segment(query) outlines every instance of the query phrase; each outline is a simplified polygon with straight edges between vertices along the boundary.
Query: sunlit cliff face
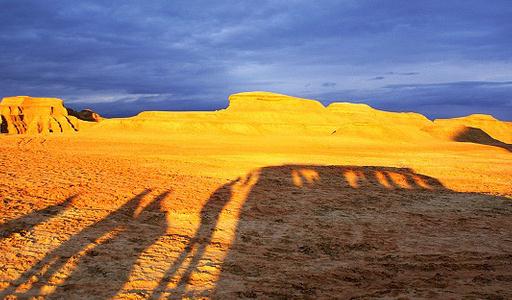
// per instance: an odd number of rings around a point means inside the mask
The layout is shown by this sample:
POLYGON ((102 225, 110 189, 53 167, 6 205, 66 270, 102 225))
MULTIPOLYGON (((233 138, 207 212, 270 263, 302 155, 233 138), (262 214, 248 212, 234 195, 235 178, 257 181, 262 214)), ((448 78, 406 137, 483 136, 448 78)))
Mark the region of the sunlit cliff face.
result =
POLYGON ((55 98, 34 98, 26 96, 20 96, 16 97, 4 97, 0 103, 0 113, 2 120, 2 133, 13 134, 31 134, 61 132, 73 132, 78 130, 78 121, 74 116, 69 116, 66 109, 63 105, 63 100, 55 98))

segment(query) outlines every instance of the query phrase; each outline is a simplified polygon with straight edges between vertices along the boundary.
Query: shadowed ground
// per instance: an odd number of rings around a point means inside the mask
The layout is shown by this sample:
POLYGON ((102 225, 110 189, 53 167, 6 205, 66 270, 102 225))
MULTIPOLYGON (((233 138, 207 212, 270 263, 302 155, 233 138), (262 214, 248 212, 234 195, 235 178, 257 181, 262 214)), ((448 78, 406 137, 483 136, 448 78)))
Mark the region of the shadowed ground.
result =
POLYGON ((13 220, 8 221, 0 225, 0 238, 8 238, 15 234, 25 235, 29 231, 36 225, 56 216, 61 213, 67 208, 71 205, 72 201, 77 197, 74 195, 69 197, 62 202, 28 214, 13 220))
MULTIPOLYGON (((456 193, 447 189, 436 179, 418 174, 405 168, 339 166, 289 165, 263 168, 219 188, 201 210, 201 226, 183 253, 167 272, 164 279, 173 277, 181 264, 186 266, 176 288, 168 291, 171 298, 213 296, 220 298, 269 298, 392 297, 448 297, 455 294, 477 297, 489 297, 509 293, 507 285, 511 282, 512 242, 503 242, 503 238, 511 236, 506 231, 512 212, 509 200, 485 195, 456 193), (205 265, 202 256, 214 233, 220 213, 234 195, 236 185, 249 185, 249 194, 242 205, 233 242, 224 261, 214 294, 186 291, 192 273, 205 265), (185 265, 183 259, 189 255, 193 257, 185 265)), ((166 283, 162 281, 152 297, 159 298, 166 283)))
MULTIPOLYGON (((42 295, 48 298, 141 298, 150 299, 191 297, 234 298, 394 298, 403 297, 440 299, 463 296, 478 298, 510 297, 512 280, 512 206, 509 199, 474 193, 458 193, 447 188, 435 178, 419 174, 408 168, 345 166, 283 165, 260 168, 218 187, 202 204, 194 206, 179 197, 179 178, 176 191, 153 192, 146 189, 52 248, 8 282, 0 292, 1 297, 16 296, 21 298, 42 295), (184 213, 180 208, 187 210, 186 218, 199 217, 196 228, 178 222, 184 213)), ((91 207, 69 208, 72 196, 63 202, 5 222, 2 226, 2 244, 20 252, 31 243, 30 237, 12 237, 15 232, 29 231, 44 234, 45 224, 59 221, 72 209, 77 219, 94 210, 94 201, 91 207)), ((2 260, 11 265, 9 256, 3 256, 2 260)))
POLYGON ((512 236, 507 229, 511 224, 512 207, 508 199, 480 195, 456 193, 445 188, 436 179, 418 174, 403 168, 291 165, 263 168, 251 176, 259 176, 242 207, 234 241, 224 262, 216 290, 217 297, 329 298, 335 295, 342 298, 361 297, 430 297, 448 298, 454 295, 483 298, 491 297, 511 296, 509 286, 512 281, 512 236))

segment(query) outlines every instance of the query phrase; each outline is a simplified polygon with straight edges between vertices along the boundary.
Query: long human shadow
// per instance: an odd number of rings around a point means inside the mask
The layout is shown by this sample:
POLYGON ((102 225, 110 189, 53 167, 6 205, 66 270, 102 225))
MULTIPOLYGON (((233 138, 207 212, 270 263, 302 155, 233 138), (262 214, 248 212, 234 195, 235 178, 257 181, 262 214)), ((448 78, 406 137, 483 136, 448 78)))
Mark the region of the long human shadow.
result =
POLYGON ((506 263, 508 256, 493 249, 489 250, 482 246, 501 239, 501 235, 512 225, 512 210, 507 199, 477 194, 455 192, 445 187, 438 179, 416 173, 412 169, 374 166, 342 166, 286 165, 260 168, 245 176, 256 180, 237 180, 222 186, 214 192, 201 211, 201 223, 195 235, 178 258, 174 261, 152 296, 155 300, 165 293, 170 293, 169 298, 206 297, 219 298, 309 298, 394 297, 401 294, 420 297, 446 286, 445 298, 458 293, 469 295, 480 292, 482 287, 477 284, 472 288, 460 283, 457 279, 477 275, 484 268, 497 268, 506 263), (250 190, 241 208, 234 236, 224 261, 214 290, 199 294, 187 289, 191 275, 197 272, 219 220, 220 213, 233 197, 235 184, 245 186, 250 190), (166 289, 167 283, 185 268, 174 289, 166 289), (495 216, 486 216, 488 210, 500 212, 495 216), (500 220, 487 230, 485 224, 500 220), (474 253, 475 244, 484 254, 474 253), (184 260, 192 256, 186 267, 184 260))
POLYGON ((87 227, 50 252, 42 259, 13 282, 6 288, 0 292, 0 297, 6 297, 10 295, 26 298, 41 295, 43 286, 51 285, 50 281, 57 273, 71 264, 72 271, 65 279, 47 298, 68 298, 72 296, 76 288, 76 293, 83 293, 84 281, 88 294, 77 294, 76 297, 101 297, 112 298, 120 291, 130 274, 134 264, 142 252, 164 234, 167 227, 165 212, 161 209, 162 203, 168 195, 169 191, 162 193, 155 198, 147 206, 142 207, 144 197, 152 191, 150 189, 146 189, 128 201, 119 208, 101 220, 87 227), (33 275, 37 278, 26 292, 18 293, 14 290, 21 284, 32 282, 33 275), (116 273, 115 279, 108 277, 108 273, 116 273), (146 228, 147 224, 151 225, 151 231, 146 228))
POLYGON ((73 201, 77 196, 76 194, 65 199, 63 202, 40 209, 12 220, 10 220, 0 225, 0 238, 8 238, 17 233, 22 235, 30 231, 37 225, 45 222, 51 218, 57 216, 63 212, 70 207, 73 201))
MULTIPOLYGON (((213 233, 218 224, 218 220, 222 211, 232 198, 233 194, 233 186, 237 184, 248 185, 252 182, 251 178, 258 178, 257 182, 248 195, 254 195, 260 193, 260 189, 267 190, 276 190, 283 189, 289 191, 274 204, 274 213, 280 211, 280 201, 293 201, 293 191, 288 190, 291 184, 295 190, 320 184, 329 185, 341 190, 359 188, 366 186, 380 187, 386 189, 418 189, 423 190, 444 189, 443 185, 434 178, 414 173, 411 169, 404 168, 400 169, 383 167, 340 167, 288 165, 287 166, 269 167, 261 168, 246 175, 243 179, 239 178, 220 187, 211 195, 201 211, 201 223, 195 234, 178 257, 173 262, 154 291, 151 299, 160 299, 163 293, 170 292, 169 298, 177 298, 198 296, 187 294, 186 289, 191 276, 197 269, 201 260, 204 256, 206 248, 212 239, 213 233), (190 261, 183 272, 174 289, 166 291, 166 287, 177 274, 179 269, 185 264, 185 260, 192 255, 190 261)), ((252 196, 249 196, 243 206, 245 207, 253 205, 252 196)), ((274 214, 265 210, 264 215, 268 216, 274 214)), ((242 214, 240 220, 242 224, 246 216, 242 214)))
POLYGON ((492 137, 480 128, 467 127, 457 133, 453 140, 459 142, 466 142, 492 146, 502 148, 512 153, 512 144, 505 143, 492 137))
POLYGON ((182 252, 173 262, 164 275, 151 295, 150 299, 160 299, 165 291, 167 286, 183 265, 187 257, 193 253, 190 263, 189 263, 175 288, 171 293, 170 297, 174 298, 184 294, 186 286, 192 274, 205 254, 206 248, 212 240, 213 233, 217 226, 219 217, 222 211, 232 197, 232 187, 241 179, 237 179, 226 184, 217 189, 209 198, 209 199, 203 207, 201 211, 201 222, 199 227, 182 252))

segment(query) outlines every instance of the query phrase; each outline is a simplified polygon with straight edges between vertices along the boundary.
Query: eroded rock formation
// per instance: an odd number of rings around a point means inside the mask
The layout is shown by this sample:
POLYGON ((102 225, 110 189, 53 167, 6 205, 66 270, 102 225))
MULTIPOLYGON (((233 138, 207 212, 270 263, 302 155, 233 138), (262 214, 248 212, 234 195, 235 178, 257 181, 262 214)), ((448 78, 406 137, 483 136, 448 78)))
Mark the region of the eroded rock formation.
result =
POLYGON ((381 111, 365 104, 334 102, 326 107, 319 101, 266 92, 246 92, 230 95, 228 108, 216 111, 182 112, 146 111, 134 117, 105 120, 97 124, 103 118, 91 110, 76 111, 63 107, 61 99, 51 98, 33 98, 24 96, 4 98, 0 105, 1 119, 1 133, 31 133, 69 131, 78 130, 78 123, 85 130, 96 130, 100 132, 117 132, 160 136, 164 137, 168 134, 183 135, 215 135, 219 137, 233 135, 256 136, 309 136, 314 137, 329 136, 340 140, 382 143, 428 143, 434 141, 444 142, 448 141, 469 142, 497 146, 508 149, 512 143, 512 123, 501 121, 487 115, 473 115, 460 118, 430 120, 419 113, 381 111))
POLYGON ((70 108, 67 108, 67 110, 68 114, 77 118, 84 121, 93 122, 100 122, 102 118, 99 114, 90 109, 84 109, 80 111, 77 111, 70 108))
POLYGON ((63 105, 63 100, 56 98, 35 98, 27 96, 16 96, 14 97, 4 97, 0 103, 1 124, 0 128, 2 133, 14 134, 68 132, 78 131, 78 118, 69 115, 66 109, 63 105))

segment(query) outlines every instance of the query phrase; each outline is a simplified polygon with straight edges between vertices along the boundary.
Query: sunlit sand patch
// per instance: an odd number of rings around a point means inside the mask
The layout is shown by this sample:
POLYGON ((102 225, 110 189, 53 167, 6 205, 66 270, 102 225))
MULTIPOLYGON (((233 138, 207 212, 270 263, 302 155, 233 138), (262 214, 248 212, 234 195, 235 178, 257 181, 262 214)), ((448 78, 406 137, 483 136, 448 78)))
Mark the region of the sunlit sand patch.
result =
POLYGON ((392 182, 397 186, 404 189, 411 189, 410 183, 408 181, 406 176, 402 174, 394 172, 387 172, 388 175, 392 182))
MULTIPOLYGON (((221 266, 234 239, 239 219, 240 211, 253 187, 258 182, 260 174, 256 171, 236 181, 229 187, 230 191, 230 199, 224 207, 220 214, 210 242, 207 246, 199 264, 191 275, 189 284, 196 286, 208 286, 213 289, 221 273, 221 266)), ((195 288, 194 293, 199 292, 195 288)))
POLYGON ((119 228, 117 229, 106 233, 87 245, 78 252, 69 257, 58 270, 53 270, 53 274, 47 278, 49 284, 45 284, 38 287, 33 286, 39 282, 39 277, 44 276, 53 267, 51 266, 63 257, 57 254, 49 258, 41 268, 34 274, 30 274, 28 278, 17 277, 16 281, 24 282, 18 286, 15 291, 17 293, 25 293, 32 289, 36 288, 41 295, 50 295, 56 290, 58 286, 66 282, 66 281, 73 272, 84 256, 98 245, 104 243, 113 238, 123 230, 119 228))
POLYGON ((308 169, 303 169, 299 170, 292 170, 292 174, 291 172, 293 184, 298 187, 303 187, 304 185, 304 181, 309 185, 311 185, 320 180, 320 176, 316 170, 308 169))
POLYGON ((294 185, 298 187, 302 187, 303 185, 302 179, 299 174, 296 170, 293 170, 292 173, 292 180, 294 185))
MULTIPOLYGON (((24 237, 18 236, 14 239, 0 239, 0 246, 5 249, 17 247, 12 243, 20 243, 28 249, 36 244, 38 249, 29 254, 35 258, 34 264, 27 266, 25 270, 18 270, 15 277, 8 278, 11 280, 16 281, 22 280, 21 276, 23 272, 31 268, 35 267, 40 259, 44 259, 46 254, 50 253, 58 248, 82 230, 93 224, 98 220, 92 219, 84 219, 77 208, 69 207, 47 220, 36 225, 30 229, 30 233, 24 237), (65 229, 65 232, 55 232, 55 229, 65 229), (74 226, 78 221, 81 223, 80 226, 74 226), (53 235, 48 236, 48 232, 53 232, 53 235)), ((12 256, 11 264, 16 265, 25 265, 23 261, 17 261, 26 259, 26 256, 17 256, 12 256)), ((100 216, 108 213, 107 211, 99 210, 95 212, 100 216)), ((56 259, 45 257, 48 259, 47 264, 52 263, 56 259)), ((21 291, 27 283, 20 285, 21 291)), ((46 264, 43 269, 49 268, 46 264)), ((78 256, 83 255, 79 253, 78 256)))
MULTIPOLYGON (((207 219, 202 219, 201 213, 198 212, 197 219, 187 225, 194 224, 195 232, 190 235, 188 240, 184 240, 178 247, 171 249, 165 249, 165 237, 161 237, 157 242, 146 249, 142 252, 119 295, 132 295, 138 290, 143 289, 155 291, 152 297, 159 298, 170 296, 176 291, 180 294, 191 294, 196 295, 211 292, 214 288, 221 272, 221 267, 231 244, 234 239, 241 207, 244 203, 253 186, 259 180, 259 172, 255 171, 244 177, 218 188, 206 202, 205 206, 211 205, 209 201, 227 202, 219 214, 217 220, 207 219), (229 198, 219 200, 214 193, 225 188, 227 193, 220 196, 229 198), (208 229, 209 222, 215 222, 211 233, 205 231, 204 225, 208 229), (207 234, 211 234, 211 240, 210 238, 207 234)), ((168 213, 166 217, 171 228, 168 232, 179 232, 174 213, 168 213)))
POLYGON ((420 177, 418 176, 412 176, 413 179, 417 186, 418 186, 425 189, 433 189, 433 187, 432 187, 420 177))
POLYGON ((207 248, 206 254, 209 256, 213 264, 219 267, 213 269, 209 269, 208 273, 212 280, 212 281, 216 281, 220 274, 220 267, 225 258, 230 247, 234 241, 242 206, 243 206, 254 186, 258 181, 260 177, 260 171, 254 171, 234 184, 231 188, 231 198, 220 214, 217 226, 212 238, 212 242, 207 248), (224 247, 220 250, 216 245, 215 241, 224 247), (210 253, 215 255, 208 255, 210 253))
MULTIPOLYGON (((160 298, 166 294, 165 290, 173 290, 178 288, 178 284, 184 273, 190 266, 193 258, 197 253, 199 244, 197 244, 190 249, 187 248, 188 243, 179 243, 179 247, 169 249, 164 237, 141 253, 140 257, 134 265, 133 269, 127 281, 119 294, 124 296, 133 294, 140 290, 145 290, 158 292, 154 295, 154 298, 160 298), (164 282, 165 286, 158 286, 158 282, 164 282), (169 269, 173 270, 172 274, 166 274, 169 269)), ((196 272, 203 273, 205 268, 201 263, 194 267, 193 277, 196 272)), ((209 257, 207 259, 204 254, 201 258, 202 261, 208 261, 209 257)), ((204 280, 212 280, 209 277, 204 280)))
MULTIPOLYGON (((21 282, 15 289, 15 293, 24 293, 29 290, 30 290, 33 285, 33 284, 38 282, 38 274, 31 274, 28 278, 23 278, 19 277, 18 279, 18 283, 21 282)), ((55 257, 47 262, 47 264, 42 267, 39 273, 46 273, 52 263, 53 263, 59 258, 55 257)), ((43 286, 44 289, 47 286, 43 286)), ((55 287, 54 285, 52 291, 55 287)))
POLYGON ((380 185, 388 189, 392 189, 393 188, 386 177, 386 176, 383 172, 379 171, 375 171, 375 177, 380 185))
POLYGON ((182 253, 186 252, 185 246, 178 251, 164 258, 160 257, 156 260, 148 260, 147 257, 141 257, 138 262, 134 266, 134 268, 130 275, 130 277, 127 281, 119 294, 133 294, 134 291, 140 289, 144 289, 157 292, 159 294, 154 296, 154 298, 160 298, 165 292, 165 290, 172 290, 177 288, 177 286, 185 271, 190 265, 192 257, 196 253, 195 249, 189 252, 177 268, 171 275, 167 277, 166 270, 173 266, 173 265, 179 258, 182 253), (166 286, 158 287, 158 283, 162 281, 162 279, 166 286), (163 289, 159 291, 155 290, 158 288, 163 289))
MULTIPOLYGON (((43 256, 32 266, 23 270, 16 280, 13 281, 14 286, 21 286, 15 290, 11 288, 5 291, 6 295, 13 293, 24 293, 27 295, 45 295, 52 294, 58 290, 64 284, 73 279, 69 276, 73 276, 75 271, 83 262, 84 257, 100 245, 108 243, 122 234, 128 229, 125 225, 120 225, 114 226, 103 232, 90 241, 88 236, 92 233, 112 215, 112 211, 101 209, 95 210, 100 216, 105 215, 99 220, 97 219, 83 220, 82 210, 73 208, 66 211, 65 216, 51 218, 50 223, 55 222, 49 228, 65 228, 74 233, 63 240, 62 237, 58 237, 50 238, 51 241, 58 240, 60 244, 52 244, 53 247, 42 252, 43 256), (75 222, 88 224, 85 226, 73 226, 75 222), (75 237, 82 235, 81 240, 75 237)), ((48 239, 44 239, 40 244, 47 244, 48 239)))
POLYGON ((359 188, 360 172, 359 172, 352 170, 346 170, 343 174, 348 184, 353 188, 359 188))

